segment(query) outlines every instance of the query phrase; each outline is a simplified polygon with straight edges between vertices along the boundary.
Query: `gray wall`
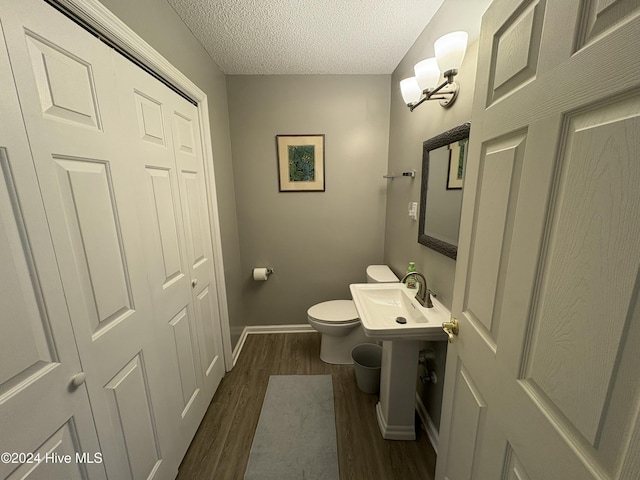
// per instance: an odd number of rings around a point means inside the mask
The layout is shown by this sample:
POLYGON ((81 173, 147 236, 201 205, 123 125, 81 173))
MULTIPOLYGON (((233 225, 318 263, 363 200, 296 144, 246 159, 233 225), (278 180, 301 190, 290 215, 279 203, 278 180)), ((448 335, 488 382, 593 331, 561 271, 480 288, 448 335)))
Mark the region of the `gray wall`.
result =
MULTIPOLYGON (((392 77, 391 110, 389 154, 389 171, 396 171, 410 169, 422 170, 422 142, 462 123, 470 120, 475 74, 475 64, 477 56, 477 41, 468 48, 460 73, 456 78, 462 87, 455 104, 449 109, 444 109, 434 100, 421 105, 412 112, 404 105, 399 89, 399 81, 409 75, 415 59, 409 60, 410 66, 406 66, 404 60, 397 68, 392 77)), ((405 271, 409 261, 415 261, 417 270, 425 275, 430 289, 437 293, 439 300, 449 308, 451 305, 456 262, 418 243, 418 222, 410 219, 406 213, 407 205, 410 201, 420 202, 420 181, 419 174, 414 181, 410 182, 400 180, 390 183, 388 190, 385 235, 385 260, 397 274, 405 271)))
MULTIPOLYGON (((392 76, 389 154, 389 171, 415 169, 421 173, 422 147, 423 141, 471 119, 471 110, 473 98, 477 55, 477 42, 473 42, 468 49, 456 80, 460 83, 461 90, 455 104, 450 109, 444 109, 435 101, 426 102, 412 112, 405 105, 400 94, 399 81, 413 75, 413 66, 420 60, 433 56, 433 43, 439 37, 459 27, 456 23, 460 3, 449 3, 445 3, 396 68, 392 76)), ((447 308, 451 307, 456 262, 418 243, 418 222, 410 219, 406 213, 408 202, 420 202, 420 178, 410 182, 399 180, 391 183, 388 188, 385 233, 385 262, 399 275, 405 272, 409 261, 415 261, 417 270, 425 275, 429 288, 437 293, 439 299, 447 308)), ((446 342, 422 345, 435 352, 435 361, 428 361, 430 370, 434 370, 438 377, 438 384, 417 385, 419 392, 434 423, 439 427, 446 354, 446 342)), ((465 2, 465 15, 478 19, 477 32, 482 14, 486 8, 485 2, 465 2)), ((424 368, 420 367, 420 374, 424 375, 424 368)))
POLYGON ((282 76, 228 76, 227 80, 242 270, 242 292, 247 325, 303 324, 307 322, 306 311, 313 304, 331 299, 350 298, 348 284, 366 281, 365 269, 368 264, 383 262, 385 204, 387 181, 382 178, 387 168, 388 148, 390 75, 287 75, 282 76), (325 133, 325 192, 279 193, 278 188, 275 135, 280 134, 314 134, 325 133), (271 266, 276 272, 266 283, 251 280, 252 267, 271 266))
POLYGON ((226 284, 232 342, 234 346, 243 327, 240 279, 240 258, 230 142, 226 85, 225 76, 167 2, 155 0, 100 0, 103 4, 208 95, 216 190, 219 211, 226 284))

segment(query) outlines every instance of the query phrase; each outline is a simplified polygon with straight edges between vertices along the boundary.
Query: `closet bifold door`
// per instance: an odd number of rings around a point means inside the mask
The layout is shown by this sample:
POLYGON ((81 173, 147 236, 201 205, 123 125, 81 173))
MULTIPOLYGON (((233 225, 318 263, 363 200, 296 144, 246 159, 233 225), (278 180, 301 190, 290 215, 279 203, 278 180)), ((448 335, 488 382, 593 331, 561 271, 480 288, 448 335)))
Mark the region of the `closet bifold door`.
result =
MULTIPOLYGON (((125 132, 124 143, 134 159, 140 174, 137 202, 147 263, 149 267, 148 280, 152 298, 155 329, 164 348, 168 371, 176 387, 169 392, 172 396, 173 409, 171 414, 176 423, 177 448, 183 456, 210 402, 223 373, 220 332, 215 329, 211 312, 217 311, 217 305, 209 303, 216 293, 209 277, 213 274, 211 247, 208 225, 201 217, 197 217, 198 232, 193 232, 189 201, 195 200, 184 189, 184 171, 179 166, 177 153, 185 149, 185 142, 190 146, 195 167, 185 175, 197 176, 196 192, 204 192, 200 174, 202 157, 196 155, 195 143, 199 138, 191 129, 199 126, 190 122, 196 108, 157 80, 114 51, 112 57, 117 80, 123 127, 125 132), (194 244, 199 245, 194 259, 194 244)), ((203 215, 207 215, 206 199, 194 198, 203 215)))
POLYGON ((122 140, 122 126, 110 48, 42 1, 24 0, 1 5, 3 28, 42 197, 77 348, 86 378, 87 389, 107 476, 114 479, 175 478, 180 458, 176 454, 172 396, 169 392, 177 388, 177 378, 158 332, 147 281, 147 269, 136 202, 143 169, 137 168, 135 157, 127 151, 122 140))
POLYGON ((95 454, 100 452, 97 435, 93 424, 86 385, 81 383, 82 368, 74 342, 73 332, 57 270, 56 261, 15 89, 1 25, 5 24, 5 15, 0 11, 0 103, 2 110, 0 117, 0 263, 2 270, 0 286, 0 452, 3 456, 0 466, 0 478, 105 479, 106 473, 101 463, 77 462, 76 454, 96 461, 95 454), (61 458, 67 455, 74 460, 70 463, 53 463, 52 458, 61 458))
POLYGON ((211 233, 207 198, 200 126, 196 107, 177 95, 174 95, 175 105, 170 115, 174 149, 185 232, 188 270, 190 274, 192 298, 197 322, 200 351, 200 361, 203 374, 206 396, 210 402, 225 372, 216 280, 214 274, 214 270, 211 233))
MULTIPOLYGON (((147 260, 152 270, 149 280, 155 310, 162 320, 158 319, 173 346, 181 384, 181 417, 184 425, 188 425, 192 410, 201 418, 224 374, 223 352, 214 268, 199 119, 196 107, 117 53, 112 52, 118 85, 127 149, 133 152, 143 177, 138 188, 138 204, 147 260)), ((196 429, 185 427, 190 433, 189 440, 196 429)))

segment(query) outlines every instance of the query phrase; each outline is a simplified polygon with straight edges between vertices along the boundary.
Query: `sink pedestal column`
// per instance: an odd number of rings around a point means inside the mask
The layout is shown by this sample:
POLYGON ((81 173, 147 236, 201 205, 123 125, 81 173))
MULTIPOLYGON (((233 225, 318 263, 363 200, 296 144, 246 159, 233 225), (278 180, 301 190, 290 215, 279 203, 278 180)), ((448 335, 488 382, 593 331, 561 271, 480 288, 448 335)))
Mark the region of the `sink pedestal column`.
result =
POLYGON ((419 353, 419 342, 412 340, 394 340, 392 341, 383 341, 380 392, 380 400, 376 406, 378 424, 383 438, 391 440, 415 440, 415 398, 419 353))

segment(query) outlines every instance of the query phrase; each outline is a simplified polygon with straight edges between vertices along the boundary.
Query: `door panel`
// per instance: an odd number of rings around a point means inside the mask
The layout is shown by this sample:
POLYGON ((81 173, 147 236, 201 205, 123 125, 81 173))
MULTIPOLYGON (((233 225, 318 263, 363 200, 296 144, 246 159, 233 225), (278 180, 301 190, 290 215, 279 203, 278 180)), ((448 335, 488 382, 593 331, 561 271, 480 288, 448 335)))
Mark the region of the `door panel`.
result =
POLYGON ((138 449, 147 448, 148 443, 122 443, 121 425, 113 420, 109 409, 114 396, 111 382, 138 355, 144 358, 146 390, 138 388, 129 392, 129 401, 119 404, 119 416, 128 418, 127 428, 146 431, 149 419, 143 412, 122 410, 148 404, 152 396, 154 408, 149 411, 160 444, 171 445, 173 423, 165 414, 169 400, 164 394, 162 346, 155 341, 150 297, 146 283, 146 267, 141 247, 135 193, 139 180, 131 168, 132 159, 120 141, 121 125, 110 48, 43 2, 29 0, 6 10, 6 40, 47 216, 79 354, 82 359, 90 401, 108 476, 112 478, 170 478, 177 470, 179 458, 164 459, 158 449, 158 464, 148 470, 148 455, 139 456, 138 449), (144 459, 144 468, 128 468, 130 458, 144 459))
POLYGON ((455 455, 450 455, 447 467, 448 478, 453 479, 471 478, 474 467, 476 443, 480 441, 484 434, 486 411, 486 404, 477 388, 474 384, 467 369, 460 362, 457 367, 457 374, 454 380, 455 384, 454 390, 455 402, 453 406, 453 416, 451 420, 450 445, 455 447, 455 455))
POLYGON ((194 155, 196 154, 194 143, 194 135, 192 121, 190 118, 175 111, 174 112, 173 121, 174 129, 175 149, 183 153, 194 155))
POLYGON ((127 147, 144 173, 144 188, 138 191, 139 214, 148 262, 152 267, 148 279, 151 291, 159 341, 165 346, 165 352, 172 352, 165 378, 173 384, 171 414, 175 417, 182 440, 178 442, 182 453, 186 450, 225 370, 211 368, 218 356, 215 343, 222 341, 213 324, 218 319, 211 313, 218 310, 208 294, 212 290, 209 278, 213 278, 210 231, 207 222, 208 214, 198 146, 199 138, 195 132, 194 122, 182 112, 187 104, 186 111, 191 112, 192 105, 122 57, 114 53, 113 58, 116 72, 127 147), (180 168, 179 155, 187 157, 191 163, 187 172, 180 168), (206 297, 206 305, 200 305, 199 296, 206 297), (163 141, 149 141, 150 137, 163 141), (207 291, 206 295, 200 295, 203 289, 207 291), (191 176, 186 182, 184 176, 191 176))
POLYGON ((118 54, 112 53, 112 61, 116 74, 123 128, 123 140, 127 149, 135 160, 133 167, 139 172, 142 186, 138 191, 138 213, 147 262, 150 267, 147 279, 153 302, 153 314, 157 342, 163 346, 165 368, 161 381, 172 386, 165 392, 170 399, 166 413, 173 421, 173 447, 181 460, 211 400, 205 396, 202 371, 199 360, 199 347, 196 335, 190 272, 186 247, 188 235, 185 231, 179 192, 179 181, 173 147, 174 137, 170 120, 175 94, 158 81, 118 54))
POLYGON ((631 0, 593 0, 588 2, 583 2, 578 32, 578 38, 576 44, 576 51, 595 40, 599 35, 623 21, 639 10, 640 6, 637 1, 631 0))
MULTIPOLYGON (((173 283, 180 280, 185 276, 182 270, 182 256, 178 233, 180 228, 178 222, 179 214, 176 210, 176 198, 173 190, 172 169, 146 166, 150 184, 148 188, 151 198, 153 210, 152 217, 157 242, 160 246, 160 255, 164 269, 164 280, 161 284, 161 289, 166 290, 173 283)), ((163 278, 161 273, 158 278, 163 278)))
POLYGON ((140 140, 163 146, 166 146, 165 130, 162 109, 162 104, 158 101, 138 91, 134 91, 134 96, 140 136, 140 140))
POLYGON ((220 328, 219 307, 215 282, 211 232, 207 206, 206 185, 200 135, 200 127, 195 107, 180 97, 175 97, 171 122, 174 140, 173 146, 178 172, 179 188, 183 219, 187 236, 191 240, 186 243, 187 263, 190 269, 198 335, 200 346, 200 359, 204 376, 204 384, 207 398, 211 398, 224 374, 222 335, 220 328))
POLYGON ((169 323, 173 329, 176 354, 178 361, 182 391, 183 409, 180 415, 184 418, 187 414, 192 404, 199 392, 200 379, 198 377, 199 370, 196 365, 197 360, 194 354, 193 341, 195 334, 193 330, 193 324, 192 317, 189 313, 191 309, 188 307, 179 312, 169 323))
POLYGON ((138 353, 104 388, 111 393, 109 408, 113 423, 119 427, 121 438, 119 443, 121 447, 126 447, 125 453, 131 473, 131 478, 138 479, 153 478, 161 460, 159 442, 157 435, 147 379, 142 353, 138 353))
MULTIPOLYGON (((39 462, 25 463, 11 473, 7 479, 12 480, 24 479, 35 480, 39 479, 46 480, 57 478, 68 480, 78 480, 88 478, 88 473, 84 463, 76 461, 84 453, 77 450, 78 438, 77 431, 72 420, 69 420, 40 446, 34 451, 34 455, 47 459, 39 462), (58 460, 67 456, 73 460, 67 463, 58 460)), ((101 456, 92 454, 85 458, 91 461, 97 461, 101 456)))
POLYGON ((100 130, 101 126, 97 108, 97 100, 92 72, 91 65, 43 38, 39 38, 37 33, 26 31, 26 39, 43 114, 53 119, 85 125, 100 130))
POLYGON ((197 171, 182 170, 180 173, 181 177, 182 191, 185 192, 185 211, 188 222, 188 229, 190 240, 191 269, 195 272, 201 264, 209 260, 205 255, 204 247, 205 243, 203 236, 203 227, 201 223, 202 209, 200 202, 201 197, 199 189, 202 183, 197 171))
POLYGON ((33 255, 24 226, 24 217, 17 195, 17 188, 12 172, 7 149, 3 147, 0 151, 0 196, 2 211, 3 230, 0 239, 0 262, 3 266, 4 277, 0 309, 3 313, 3 320, 0 324, 0 349, 8 355, 0 365, 0 385, 18 382, 35 371, 53 368, 58 356, 50 332, 49 317, 40 302, 42 295, 39 279, 31 261, 33 255))
POLYGON ((491 60, 491 75, 487 106, 516 90, 535 77, 537 71, 543 19, 545 14, 546 0, 527 1, 502 25, 495 35, 493 53, 491 60))
POLYGON ((548 238, 540 274, 538 296, 533 301, 536 311, 531 324, 531 345, 525 358, 523 379, 545 409, 554 412, 562 429, 594 448, 591 452, 607 469, 611 476, 616 471, 628 432, 626 427, 633 424, 638 401, 620 382, 620 378, 639 378, 640 367, 620 363, 637 307, 639 271, 637 262, 628 260, 640 258, 640 204, 637 187, 640 176, 640 163, 628 160, 639 150, 638 133, 640 129, 640 96, 635 97, 584 113, 568 116, 558 169, 557 185, 551 209, 548 238))
POLYGON ((72 242, 76 269, 82 279, 83 296, 86 300, 85 308, 89 314, 87 320, 91 325, 92 336, 99 335, 102 330, 126 318, 133 310, 133 301, 128 270, 125 260, 121 225, 118 216, 109 162, 83 158, 68 158, 55 155, 53 156, 66 223, 66 233, 72 242))
POLYGON ((525 470, 514 451, 512 445, 507 442, 507 448, 505 449, 505 453, 503 473, 501 478, 508 480, 529 480, 530 477, 527 475, 525 470))
POLYGON ((525 478, 534 480, 563 479, 634 479, 640 474, 640 403, 639 368, 630 350, 640 341, 640 189, 640 121, 640 9, 637 2, 561 2, 496 0, 485 14, 480 41, 478 67, 452 313, 460 320, 460 336, 448 351, 437 479, 525 478), (479 435, 475 433, 477 407, 470 402, 468 392, 459 388, 461 370, 486 405, 479 435))
POLYGON ((469 260, 467 288, 464 310, 466 316, 485 337, 492 349, 496 351, 501 317, 500 306, 504 297, 504 277, 513 226, 513 218, 518 197, 524 152, 526 144, 526 132, 507 135, 498 140, 490 142, 484 146, 478 172, 479 183, 475 198, 476 217, 472 234, 474 253, 469 260))
MULTIPOLYGON (((0 28, 0 103, 3 109, 0 118, 0 262, 3 274, 0 284, 0 401, 0 452, 32 454, 51 452, 74 455, 71 465, 21 460, 0 463, 0 477, 61 479, 74 478, 105 478, 104 466, 100 463, 89 464, 75 461, 75 452, 87 452, 92 456, 100 451, 85 384, 73 389, 69 383, 81 369, 46 219, 15 89, 5 43, 3 27, 0 28)), ((0 11, 0 19, 4 26, 5 14, 0 11)))
POLYGON ((197 315, 199 322, 200 329, 201 357, 203 370, 207 376, 211 374, 214 367, 219 358, 220 351, 217 348, 217 340, 212 320, 215 306, 213 297, 210 292, 209 287, 205 287, 200 293, 196 295, 196 305, 197 315))

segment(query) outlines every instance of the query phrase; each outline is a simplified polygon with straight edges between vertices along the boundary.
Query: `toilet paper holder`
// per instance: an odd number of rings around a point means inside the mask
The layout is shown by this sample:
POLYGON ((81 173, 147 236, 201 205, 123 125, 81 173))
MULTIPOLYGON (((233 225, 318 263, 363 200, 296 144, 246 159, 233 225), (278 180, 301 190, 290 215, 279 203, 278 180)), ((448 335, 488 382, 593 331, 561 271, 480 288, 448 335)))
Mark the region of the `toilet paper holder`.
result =
POLYGON ((262 281, 266 280, 274 273, 274 269, 270 267, 257 267, 252 270, 253 279, 257 281, 262 281))

